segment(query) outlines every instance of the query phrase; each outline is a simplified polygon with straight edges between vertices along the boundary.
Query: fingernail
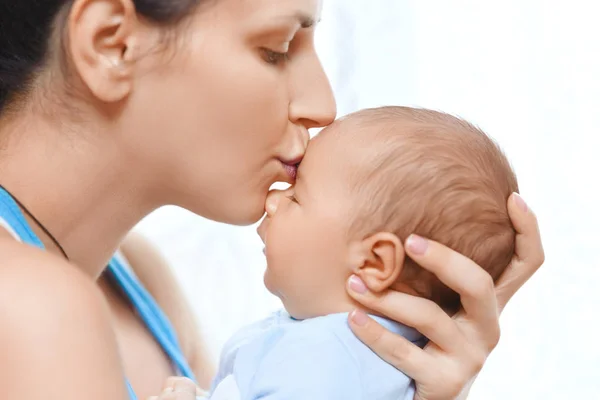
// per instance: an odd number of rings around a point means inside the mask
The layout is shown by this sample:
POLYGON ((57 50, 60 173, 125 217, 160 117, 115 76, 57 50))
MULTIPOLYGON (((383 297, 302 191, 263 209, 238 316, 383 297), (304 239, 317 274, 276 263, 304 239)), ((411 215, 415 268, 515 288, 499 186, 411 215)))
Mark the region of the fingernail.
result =
POLYGON ((351 318, 354 323, 359 326, 364 326, 367 324, 368 320, 368 316, 363 312, 359 310, 354 310, 351 315, 351 318))
POLYGON ((420 236, 412 234, 406 239, 406 246, 413 254, 418 255, 424 255, 428 247, 428 241, 420 236))
POLYGON ((367 292, 367 288, 363 281, 358 276, 354 275, 352 275, 349 280, 349 285, 352 290, 357 293, 362 294, 366 293, 367 292))
POLYGON ((163 390, 163 394, 171 393, 174 392, 174 388, 172 387, 167 387, 163 390))
POLYGON ((529 211, 528 210, 528 207, 524 200, 523 199, 519 194, 515 192, 513 197, 515 202, 517 206, 523 210, 525 212, 529 211))

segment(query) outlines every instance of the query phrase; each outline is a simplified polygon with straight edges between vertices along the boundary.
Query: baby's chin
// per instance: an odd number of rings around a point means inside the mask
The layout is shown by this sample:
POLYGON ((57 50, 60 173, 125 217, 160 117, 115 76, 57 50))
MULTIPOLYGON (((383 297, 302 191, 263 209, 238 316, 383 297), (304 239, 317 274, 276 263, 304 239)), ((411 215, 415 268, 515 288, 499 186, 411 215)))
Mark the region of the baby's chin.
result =
POLYGON ((270 276, 268 267, 264 277, 264 282, 265 286, 269 292, 278 297, 282 303, 283 307, 286 311, 293 319, 300 320, 321 316, 323 314, 316 314, 306 309, 305 304, 297 299, 294 302, 294 297, 287 296, 283 289, 276 285, 275 280, 270 276))
POLYGON ((281 300, 283 306, 286 310, 293 318, 300 319, 297 315, 301 315, 303 314, 300 310, 296 310, 292 305, 293 301, 286 296, 284 290, 277 285, 275 278, 271 272, 268 265, 264 275, 263 281, 266 288, 269 292, 277 297, 281 300))
POLYGON ((263 279, 264 284, 267 290, 274 295, 278 297, 280 297, 272 280, 269 273, 269 268, 267 265, 267 268, 264 274, 263 279))
POLYGON ((283 302, 285 302, 285 297, 282 288, 277 284, 277 280, 270 268, 267 261, 267 267, 264 274, 263 281, 266 288, 270 293, 276 296, 283 302))

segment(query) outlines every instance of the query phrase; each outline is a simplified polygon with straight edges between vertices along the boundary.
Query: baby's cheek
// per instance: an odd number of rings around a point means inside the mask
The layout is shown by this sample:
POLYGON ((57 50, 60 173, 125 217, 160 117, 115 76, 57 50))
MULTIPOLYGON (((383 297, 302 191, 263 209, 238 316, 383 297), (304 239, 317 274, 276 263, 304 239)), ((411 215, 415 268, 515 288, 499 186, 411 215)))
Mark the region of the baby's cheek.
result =
POLYGON ((276 243, 271 243, 266 249, 267 266, 264 277, 264 283, 268 290, 277 295, 280 290, 281 281, 285 279, 286 271, 286 259, 285 252, 280 251, 283 250, 274 244, 276 243))
POLYGON ((281 220, 274 218, 271 222, 270 228, 267 232, 266 251, 267 260, 269 267, 275 270, 280 270, 290 263, 294 259, 298 252, 298 248, 297 241, 294 234, 291 231, 281 220))
POLYGON ((267 268, 265 274, 265 284, 269 290, 273 293, 277 292, 285 295, 290 287, 294 287, 302 277, 304 272, 298 267, 302 265, 302 261, 299 257, 299 254, 294 254, 286 249, 281 247, 267 249, 267 268))

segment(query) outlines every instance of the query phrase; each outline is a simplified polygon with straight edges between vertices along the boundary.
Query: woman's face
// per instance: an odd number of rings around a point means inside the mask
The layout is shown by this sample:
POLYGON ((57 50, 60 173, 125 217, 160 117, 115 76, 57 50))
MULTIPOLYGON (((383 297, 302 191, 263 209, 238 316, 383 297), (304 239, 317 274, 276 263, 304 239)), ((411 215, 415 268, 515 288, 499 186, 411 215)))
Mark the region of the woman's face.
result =
POLYGON ((271 185, 277 181, 293 182, 295 175, 295 166, 302 158, 309 139, 308 128, 327 126, 334 120, 336 111, 332 92, 314 48, 314 28, 320 16, 321 0, 217 0, 206 3, 184 25, 171 53, 162 66, 151 68, 140 77, 129 99, 131 113, 138 116, 129 143, 136 156, 152 175, 152 182, 160 182, 156 189, 164 195, 162 201, 181 206, 210 219, 235 224, 247 224, 257 221, 263 214, 265 198, 271 185))

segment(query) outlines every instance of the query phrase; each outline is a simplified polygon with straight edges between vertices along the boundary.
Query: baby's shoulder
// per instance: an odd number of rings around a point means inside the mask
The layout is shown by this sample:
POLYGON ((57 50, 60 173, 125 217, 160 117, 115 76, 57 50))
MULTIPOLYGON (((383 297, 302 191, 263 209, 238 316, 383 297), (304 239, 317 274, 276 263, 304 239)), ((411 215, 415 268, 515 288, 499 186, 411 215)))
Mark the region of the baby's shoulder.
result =
MULTIPOLYGON (((339 313, 304 321, 306 333, 299 331, 297 336, 298 342, 311 338, 308 342, 311 347, 304 350, 307 354, 312 354, 316 357, 315 361, 320 361, 329 356, 337 358, 332 362, 325 362, 325 367, 332 371, 324 371, 331 374, 333 370, 341 369, 346 378, 355 379, 360 383, 360 389, 363 394, 361 398, 402 399, 413 399, 414 385, 411 379, 393 366, 387 363, 356 337, 348 323, 348 313, 339 313), (332 348, 338 349, 332 352, 332 348)), ((371 316, 379 323, 389 330, 420 346, 424 344, 422 335, 413 329, 383 318, 371 316)), ((289 342, 284 345, 288 347, 289 342)))
POLYGON ((354 399, 362 399, 363 388, 361 366, 353 356, 352 352, 335 332, 333 321, 324 321, 312 319, 303 321, 292 320, 275 325, 267 332, 249 344, 241 348, 237 355, 234 374, 242 392, 249 398, 259 398, 261 393, 276 393, 275 399, 300 399, 309 398, 318 400, 335 398, 354 399))
POLYGON ((266 318, 245 326, 240 329, 235 333, 226 342, 221 353, 222 358, 226 358, 237 352, 241 347, 250 345, 267 337, 273 336, 273 334, 282 324, 282 311, 277 311, 266 318))
POLYGON ((294 359, 294 365, 301 366, 300 358, 315 360, 325 355, 345 363, 348 367, 352 367, 345 361, 352 358, 351 354, 341 338, 343 330, 330 318, 324 317, 301 321, 294 320, 283 310, 275 313, 265 319, 244 327, 231 337, 224 347, 221 356, 218 375, 222 377, 230 374, 243 375, 253 375, 259 365, 265 366, 274 365, 285 360, 294 359))
POLYGON ((347 323, 348 313, 335 314, 299 321, 293 319, 283 312, 279 312, 264 320, 245 328, 233 337, 221 361, 216 385, 229 376, 233 376, 240 392, 246 394, 248 398, 265 392, 281 394, 278 398, 293 399, 296 394, 300 393, 300 398, 326 399, 339 397, 340 393, 344 394, 343 398, 409 398, 402 396, 410 390, 410 380, 400 372, 377 356, 354 335, 347 323), (393 397, 380 397, 382 393, 393 397))
POLYGON ((245 328, 234 336, 223 353, 222 366, 239 375, 252 375, 260 369, 267 370, 271 374, 282 365, 286 364, 300 374, 305 376, 308 372, 301 369, 309 369, 311 374, 319 370, 326 374, 337 373, 361 376, 364 369, 373 369, 375 365, 383 362, 351 332, 347 322, 347 314, 335 314, 299 321, 290 317, 285 311, 281 311, 262 321, 245 328))

